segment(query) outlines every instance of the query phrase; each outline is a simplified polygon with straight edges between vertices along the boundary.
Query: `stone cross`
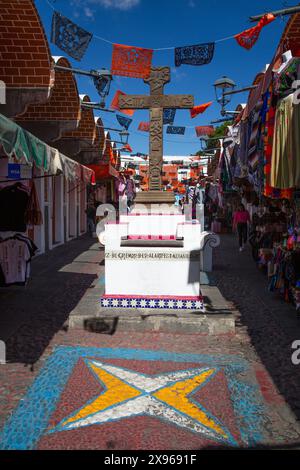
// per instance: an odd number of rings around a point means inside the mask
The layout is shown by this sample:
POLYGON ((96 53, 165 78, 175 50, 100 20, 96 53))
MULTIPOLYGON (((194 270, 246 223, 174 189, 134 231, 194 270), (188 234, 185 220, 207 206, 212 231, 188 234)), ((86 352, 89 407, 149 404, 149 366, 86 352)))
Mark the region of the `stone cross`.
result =
POLYGON ((163 161, 163 111, 165 108, 188 109, 194 107, 194 97, 191 95, 163 95, 164 85, 170 82, 170 67, 152 67, 150 75, 144 82, 150 85, 150 95, 121 95, 119 98, 119 109, 150 109, 150 127, 149 131, 150 135, 149 156, 149 191, 161 191, 162 187, 161 181, 161 177, 163 161))

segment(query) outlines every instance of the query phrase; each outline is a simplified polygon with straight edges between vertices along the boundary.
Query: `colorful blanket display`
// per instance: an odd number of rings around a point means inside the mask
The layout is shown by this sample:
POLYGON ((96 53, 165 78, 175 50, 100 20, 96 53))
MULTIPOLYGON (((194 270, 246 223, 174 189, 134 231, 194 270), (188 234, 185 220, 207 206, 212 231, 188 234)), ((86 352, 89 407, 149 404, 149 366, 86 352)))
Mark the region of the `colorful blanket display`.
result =
MULTIPOLYGON (((269 290, 280 294, 288 302, 293 302, 300 309, 300 142, 299 134, 300 122, 300 110, 299 89, 295 88, 295 82, 299 87, 300 57, 291 57, 287 63, 275 68, 273 62, 268 70, 257 79, 257 88, 250 92, 248 102, 232 125, 227 127, 226 137, 222 139, 222 146, 216 157, 217 163, 214 168, 214 174, 218 177, 217 194, 213 199, 216 206, 213 213, 217 214, 228 207, 228 197, 234 193, 239 197, 230 209, 234 211, 241 200, 251 216, 251 224, 250 241, 253 257, 260 269, 264 270, 269 278, 269 290)), ((214 217, 213 222, 219 222, 219 218, 214 217)), ((204 132, 200 126, 198 133, 204 132)), ((214 224, 214 228, 223 229, 214 224)))

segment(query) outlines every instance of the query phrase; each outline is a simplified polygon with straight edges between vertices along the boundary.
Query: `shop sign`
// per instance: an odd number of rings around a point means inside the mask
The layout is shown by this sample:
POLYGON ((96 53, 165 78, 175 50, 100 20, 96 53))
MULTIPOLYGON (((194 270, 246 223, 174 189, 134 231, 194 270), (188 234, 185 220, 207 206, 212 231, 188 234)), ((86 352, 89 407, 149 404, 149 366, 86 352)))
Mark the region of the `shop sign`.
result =
POLYGON ((16 180, 21 178, 21 166, 20 164, 12 163, 8 163, 8 174, 7 178, 12 179, 16 179, 16 180))

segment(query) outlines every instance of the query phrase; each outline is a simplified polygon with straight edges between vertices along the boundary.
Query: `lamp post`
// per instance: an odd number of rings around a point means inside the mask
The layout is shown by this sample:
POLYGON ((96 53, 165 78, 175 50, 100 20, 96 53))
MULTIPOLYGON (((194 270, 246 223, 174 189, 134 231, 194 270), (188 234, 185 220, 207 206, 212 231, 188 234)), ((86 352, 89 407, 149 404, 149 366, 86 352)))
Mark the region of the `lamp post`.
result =
POLYGON ((96 88, 101 98, 101 103, 83 103, 82 106, 85 107, 90 107, 94 109, 99 109, 104 111, 115 112, 113 111, 105 109, 105 99, 108 95, 110 91, 111 81, 113 80, 113 76, 109 70, 103 68, 98 70, 85 71, 81 69, 67 67, 56 65, 54 67, 56 71, 68 71, 74 74, 82 75, 91 77, 96 88))
POLYGON ((226 92, 232 91, 235 87, 236 85, 234 81, 229 78, 225 76, 223 76, 223 77, 215 81, 214 85, 217 102, 221 105, 221 115, 225 117, 227 113, 226 109, 226 105, 230 103, 231 99, 231 95, 226 92))
POLYGON ((105 69, 102 69, 98 70, 91 70, 92 78, 95 86, 102 100, 99 104, 101 108, 105 108, 105 99, 109 94, 110 90, 111 82, 113 78, 111 73, 110 70, 105 69))
POLYGON ((123 131, 119 131, 120 139, 121 139, 121 143, 124 145, 128 144, 129 132, 125 130, 121 130, 123 131))
POLYGON ((209 137, 205 135, 200 138, 200 142, 201 150, 203 151, 207 150, 208 138, 209 137))

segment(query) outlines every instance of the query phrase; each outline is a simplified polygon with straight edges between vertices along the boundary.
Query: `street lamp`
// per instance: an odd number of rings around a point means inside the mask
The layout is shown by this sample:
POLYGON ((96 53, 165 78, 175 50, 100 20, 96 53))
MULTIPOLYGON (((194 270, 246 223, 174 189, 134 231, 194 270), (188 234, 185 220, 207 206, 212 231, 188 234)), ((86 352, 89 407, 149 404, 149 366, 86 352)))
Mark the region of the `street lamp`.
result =
POLYGON ((128 144, 129 132, 125 130, 121 130, 123 131, 119 131, 120 139, 121 139, 121 143, 124 145, 128 144))
POLYGON ((100 103, 82 103, 82 107, 89 107, 95 109, 100 109, 104 111, 111 112, 116 112, 114 111, 105 109, 105 99, 109 94, 111 82, 113 78, 110 70, 104 69, 97 70, 85 71, 81 69, 73 68, 57 65, 54 66, 56 71, 68 71, 74 73, 72 74, 77 74, 86 76, 90 76, 93 80, 93 82, 102 100, 100 103))
POLYGON ((208 136, 205 135, 200 138, 200 142, 201 150, 203 151, 207 150, 208 142, 208 138, 209 140, 208 136))
POLYGON ((217 101, 221 106, 221 115, 224 116, 227 114, 226 107, 226 105, 230 103, 231 99, 231 94, 226 94, 231 91, 235 88, 236 85, 234 81, 229 78, 225 76, 223 76, 223 77, 217 80, 214 84, 215 92, 217 101))
POLYGON ((91 70, 92 78, 95 86, 98 92, 98 93, 102 99, 103 100, 99 103, 100 107, 105 108, 105 99, 109 94, 110 90, 111 82, 113 78, 111 73, 109 70, 105 69, 101 69, 99 70, 91 70))

